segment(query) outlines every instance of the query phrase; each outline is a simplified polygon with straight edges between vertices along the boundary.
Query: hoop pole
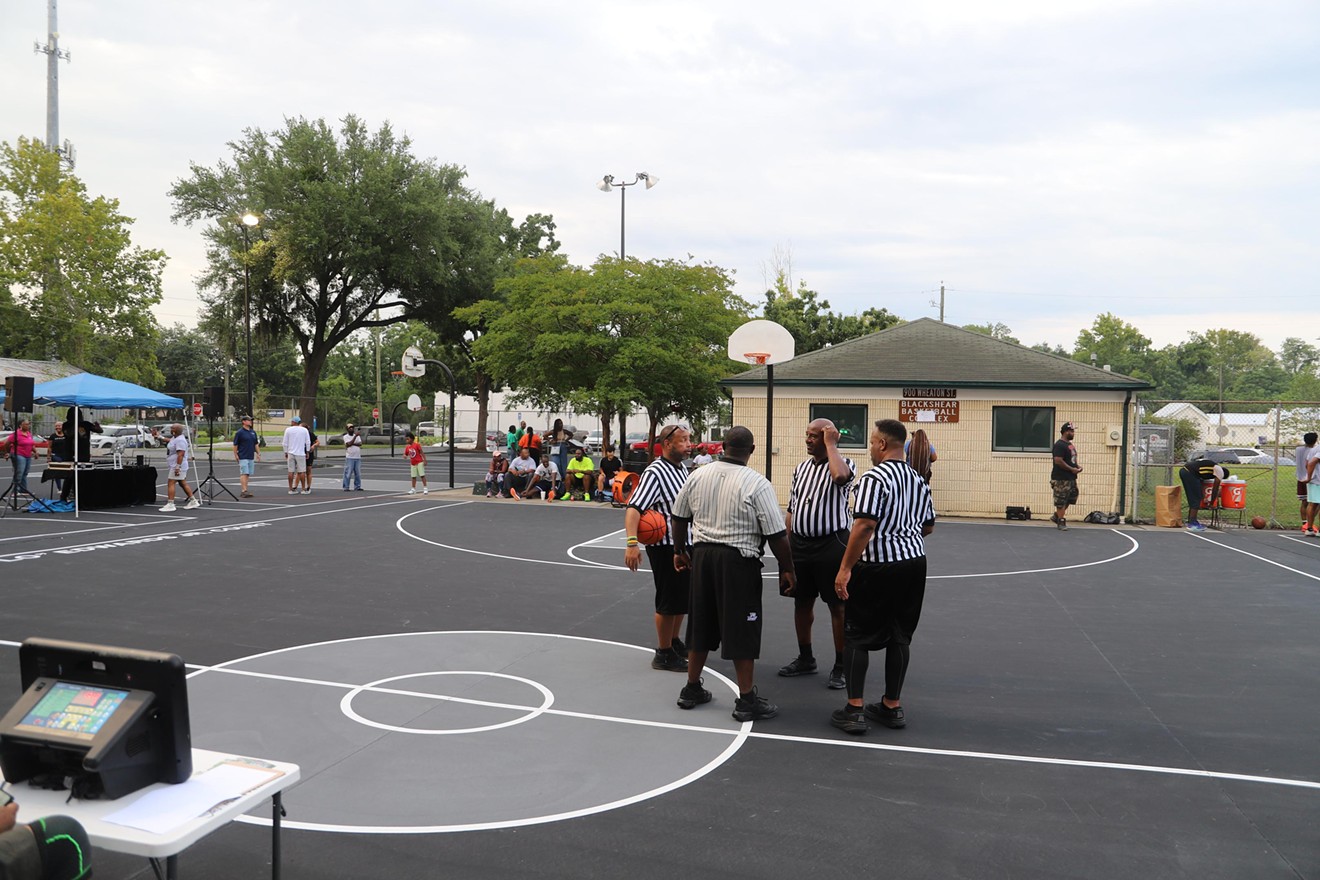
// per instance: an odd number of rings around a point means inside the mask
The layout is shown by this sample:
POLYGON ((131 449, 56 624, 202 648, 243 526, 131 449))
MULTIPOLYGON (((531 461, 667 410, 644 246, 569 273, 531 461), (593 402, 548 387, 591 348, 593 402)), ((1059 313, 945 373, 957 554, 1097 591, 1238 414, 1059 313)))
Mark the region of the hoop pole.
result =
POLYGON ((765 474, 767 481, 772 481, 773 424, 773 391, 774 387, 773 372, 773 364, 767 364, 767 390, 766 461, 765 474))

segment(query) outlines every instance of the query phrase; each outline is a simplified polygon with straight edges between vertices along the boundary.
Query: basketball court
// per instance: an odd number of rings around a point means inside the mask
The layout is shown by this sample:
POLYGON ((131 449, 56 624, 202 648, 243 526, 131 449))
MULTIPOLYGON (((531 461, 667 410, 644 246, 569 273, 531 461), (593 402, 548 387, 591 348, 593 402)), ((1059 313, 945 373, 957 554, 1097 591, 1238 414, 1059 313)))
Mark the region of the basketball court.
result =
MULTIPOLYGON (((798 877, 860 872, 912 877, 1320 877, 1320 751, 1316 747, 1320 685, 1320 541, 1281 531, 1208 533, 1082 525, 1061 534, 1048 523, 941 521, 928 543, 931 577, 904 696, 909 726, 850 738, 827 724, 844 697, 819 675, 784 680, 774 671, 796 654, 789 601, 776 596, 769 556, 760 691, 781 708, 779 718, 753 724, 733 720, 732 665, 716 660, 705 676, 715 701, 687 712, 674 705, 684 676, 651 670, 652 582, 623 568, 622 512, 601 504, 496 500, 448 490, 446 461, 432 454, 430 495, 409 496, 402 460, 367 459, 363 492, 341 492, 338 468, 317 469, 313 495, 288 496, 277 464, 259 466, 251 499, 165 514, 146 508, 85 512, 82 518, 11 514, 0 522, 0 567, 5 599, 0 685, 18 697, 17 644, 30 635, 172 651, 188 661, 194 746, 300 763, 303 780, 286 794, 283 877, 798 877)), ((182 877, 257 877, 269 870, 268 815, 259 811, 183 853, 182 877)), ((150 876, 144 861, 98 853, 98 877, 150 876)), ((467 487, 484 472, 485 457, 460 456, 457 484, 467 487)), ((816 656, 829 659, 827 617, 817 614, 816 656)), ((236 487, 237 470, 227 461, 216 474, 236 487)), ((876 657, 868 700, 880 696, 876 657)))

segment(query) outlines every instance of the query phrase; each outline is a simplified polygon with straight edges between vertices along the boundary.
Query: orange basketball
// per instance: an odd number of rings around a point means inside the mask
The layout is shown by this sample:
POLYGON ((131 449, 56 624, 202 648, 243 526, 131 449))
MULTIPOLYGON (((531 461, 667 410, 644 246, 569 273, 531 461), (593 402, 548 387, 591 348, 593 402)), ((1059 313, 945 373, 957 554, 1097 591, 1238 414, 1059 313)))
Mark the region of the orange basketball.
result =
POLYGON ((655 545, 662 541, 667 533, 667 524, 664 514, 655 510, 648 510, 642 513, 638 526, 637 537, 640 544, 647 545, 655 545))
POLYGON ((1260 516, 1254 516, 1250 522, 1252 527, 1258 530, 1266 528, 1267 523, 1266 519, 1260 516))

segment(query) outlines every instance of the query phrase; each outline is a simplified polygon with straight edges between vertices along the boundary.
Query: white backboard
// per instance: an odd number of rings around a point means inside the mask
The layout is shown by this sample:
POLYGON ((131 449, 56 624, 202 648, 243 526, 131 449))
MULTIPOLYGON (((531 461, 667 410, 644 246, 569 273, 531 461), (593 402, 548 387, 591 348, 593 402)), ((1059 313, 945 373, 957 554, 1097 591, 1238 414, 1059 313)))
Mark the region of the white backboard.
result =
POLYGON ((422 352, 416 347, 408 347, 403 354, 401 368, 402 372, 407 376, 417 378, 424 376, 425 372, 425 365, 417 362, 424 357, 422 352))
POLYGON ((754 364, 772 364, 790 361, 795 355, 795 340, 789 331, 778 323, 763 319, 755 319, 741 325, 730 335, 728 343, 728 356, 731 360, 754 364))
POLYGON ((410 394, 407 401, 407 406, 411 412, 418 412, 422 410, 422 402, 420 397, 416 394, 410 394))

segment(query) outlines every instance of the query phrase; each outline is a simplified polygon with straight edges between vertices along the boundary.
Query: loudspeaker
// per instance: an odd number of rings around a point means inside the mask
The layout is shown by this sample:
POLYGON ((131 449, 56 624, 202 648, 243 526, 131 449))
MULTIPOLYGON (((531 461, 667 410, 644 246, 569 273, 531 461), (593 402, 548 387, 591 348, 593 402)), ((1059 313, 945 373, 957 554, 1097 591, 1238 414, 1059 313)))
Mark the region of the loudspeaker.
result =
POLYGON ((208 417, 214 419, 223 419, 225 415, 225 395, 223 386, 206 386, 204 390, 204 401, 207 411, 208 417))
POLYGON ((33 397, 34 381, 33 377, 23 376, 11 376, 5 378, 5 393, 4 410, 13 413, 31 413, 33 409, 33 397))

